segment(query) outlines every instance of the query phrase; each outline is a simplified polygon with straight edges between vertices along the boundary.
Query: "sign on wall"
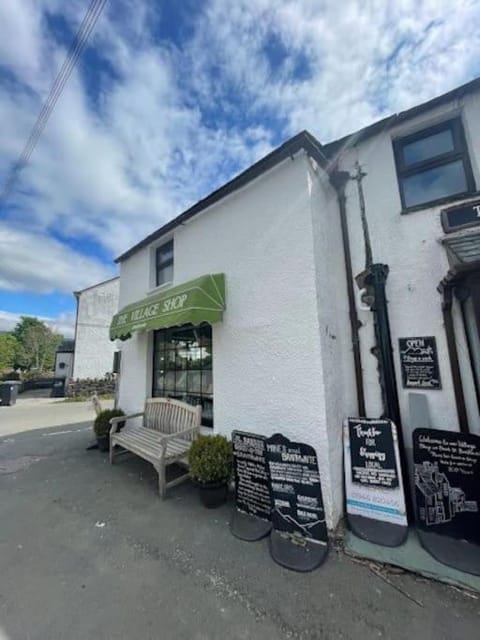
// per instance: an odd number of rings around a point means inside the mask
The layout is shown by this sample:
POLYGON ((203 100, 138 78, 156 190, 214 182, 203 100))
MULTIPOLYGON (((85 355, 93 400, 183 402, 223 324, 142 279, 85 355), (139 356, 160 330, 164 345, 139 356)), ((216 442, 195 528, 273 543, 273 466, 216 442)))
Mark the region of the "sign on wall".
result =
POLYGON ((415 473, 415 494, 417 523, 420 539, 425 548, 440 561, 476 575, 480 575, 480 436, 436 429, 416 429, 413 434, 413 449, 415 473))
POLYGON ((233 431, 232 436, 236 508, 230 526, 233 534, 241 539, 249 541, 257 540, 268 534, 271 528, 271 504, 269 472, 265 454, 265 438, 256 434, 237 431, 233 431))
POLYGON ((435 337, 430 336, 428 337, 412 337, 399 339, 399 348, 403 388, 434 389, 441 389, 441 384, 436 341, 435 337))
POLYGON ((408 532, 404 491, 396 426, 389 420, 382 420, 362 418, 350 418, 344 422, 344 461, 347 517, 350 528, 356 535, 371 542, 388 546, 398 546, 405 540, 408 532))
POLYGON ((289 568, 300 571, 309 571, 319 566, 326 557, 328 538, 316 452, 312 447, 303 443, 293 442, 279 433, 266 440, 266 457, 270 473, 272 504, 272 520, 273 528, 270 540, 270 549, 273 559, 280 564, 289 568))
POLYGON ((446 233, 480 224, 480 200, 462 204, 461 205, 442 210, 441 215, 442 225, 446 233))

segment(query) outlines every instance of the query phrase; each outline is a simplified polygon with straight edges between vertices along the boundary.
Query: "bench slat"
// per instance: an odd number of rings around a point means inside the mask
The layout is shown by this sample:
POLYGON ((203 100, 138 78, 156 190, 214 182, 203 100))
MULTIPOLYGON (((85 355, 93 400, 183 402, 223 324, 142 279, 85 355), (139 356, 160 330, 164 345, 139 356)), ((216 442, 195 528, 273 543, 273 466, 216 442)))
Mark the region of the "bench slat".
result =
POLYGON ((201 419, 201 406, 196 407, 173 399, 163 398, 151 398, 146 401, 145 405, 143 427, 127 427, 122 431, 112 433, 110 437, 110 459, 113 464, 114 448, 118 445, 136 454, 153 464, 159 473, 159 490, 162 497, 164 497, 167 486, 178 484, 178 478, 167 485, 165 478, 165 465, 185 458, 192 443, 200 433, 201 419), (164 447, 161 443, 162 436, 178 433, 187 429, 195 429, 191 433, 178 436, 167 441, 165 453, 164 447))

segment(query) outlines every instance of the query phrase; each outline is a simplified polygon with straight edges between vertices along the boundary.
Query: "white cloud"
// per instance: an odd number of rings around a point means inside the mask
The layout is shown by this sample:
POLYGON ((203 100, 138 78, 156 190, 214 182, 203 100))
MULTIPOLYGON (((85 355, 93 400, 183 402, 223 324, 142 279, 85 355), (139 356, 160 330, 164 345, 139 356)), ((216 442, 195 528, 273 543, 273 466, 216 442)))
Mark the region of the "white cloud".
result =
MULTIPOLYGON (((45 317, 43 316, 37 317, 44 322, 56 333, 60 333, 65 336, 63 337, 70 338, 74 337, 75 327, 75 313, 63 313, 55 318, 45 317)), ((14 313, 0 310, 0 332, 5 331, 12 331, 15 327, 17 323, 21 320, 21 316, 30 316, 33 314, 23 313, 14 313)))
MULTIPOLYGON (((289 0, 239 0, 234 4, 216 0, 204 3, 192 26, 192 34, 181 50, 171 42, 161 41, 151 28, 162 17, 156 2, 121 3, 107 3, 91 41, 100 57, 116 72, 112 75, 100 65, 86 67, 85 57, 73 74, 11 201, 16 206, 10 222, 5 220, 0 228, 5 249, 0 265, 0 288, 39 291, 70 291, 112 275, 109 268, 47 236, 53 228, 65 236, 94 240, 113 255, 119 253, 270 150, 274 143, 306 127, 323 141, 346 134, 388 113, 403 109, 448 90, 472 77, 478 66, 480 3, 476 1, 404 0, 395 2, 347 0, 340 11, 337 1, 289 0), (91 92, 92 79, 101 88, 95 96, 91 92)), ((0 60, 13 79, 0 94, 0 119, 3 123, 0 162, 0 178, 21 149, 65 53, 48 32, 47 14, 61 13, 74 31, 86 10, 84 1, 37 0, 0 2, 0 18, 5 36, 0 40, 0 60)))
POLYGON ((442 0, 404 0, 395 2, 347 0, 340 11, 337 1, 285 0, 274 3, 268 0, 258 0, 254 5, 247 0, 239 0, 234 8, 221 0, 214 0, 199 21, 190 53, 197 89, 206 101, 221 94, 224 86, 235 88, 250 110, 250 117, 257 117, 266 110, 285 117, 287 133, 308 128, 324 142, 348 133, 390 113, 407 108, 457 86, 480 71, 478 60, 480 3, 470 0, 460 0, 453 5, 442 0), (272 68, 266 53, 266 46, 274 42, 280 63, 272 68), (302 75, 293 78, 292 69, 297 66, 302 75))
POLYGON ((113 268, 108 267, 97 260, 83 255, 46 235, 19 230, 5 224, 0 224, 0 253, 2 260, 0 271, 0 288, 9 291, 34 291, 38 293, 50 293, 56 291, 68 293, 81 289, 113 276, 113 268))

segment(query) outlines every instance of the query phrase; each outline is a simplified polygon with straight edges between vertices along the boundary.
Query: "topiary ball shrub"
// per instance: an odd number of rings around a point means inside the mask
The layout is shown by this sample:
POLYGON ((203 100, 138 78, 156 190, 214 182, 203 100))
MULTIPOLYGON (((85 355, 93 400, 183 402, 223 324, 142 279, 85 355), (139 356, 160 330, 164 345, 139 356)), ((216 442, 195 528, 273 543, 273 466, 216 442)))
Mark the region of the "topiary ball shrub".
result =
MULTIPOLYGON (((109 436, 111 426, 109 422, 111 418, 123 416, 126 414, 120 409, 107 409, 100 412, 97 416, 94 422, 94 431, 98 439, 99 438, 104 438, 109 436)), ((120 423, 120 428, 122 428, 125 423, 120 423)))
POLYGON ((193 442, 189 452, 189 460, 190 474, 193 479, 200 484, 223 483, 227 483, 230 478, 232 471, 232 445, 224 436, 218 435, 201 435, 193 442))

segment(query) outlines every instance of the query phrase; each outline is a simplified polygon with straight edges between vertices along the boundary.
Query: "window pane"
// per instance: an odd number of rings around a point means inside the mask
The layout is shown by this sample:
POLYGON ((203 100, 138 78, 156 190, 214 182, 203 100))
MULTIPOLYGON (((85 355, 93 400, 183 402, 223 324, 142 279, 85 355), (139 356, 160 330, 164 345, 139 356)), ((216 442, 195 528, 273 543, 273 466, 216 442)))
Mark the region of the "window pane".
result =
POLYGON ((167 372, 167 373, 165 377, 165 391, 167 392, 171 391, 175 391, 175 371, 167 372))
POLYGON ((154 371, 154 383, 153 385, 155 390, 155 394, 162 395, 164 390, 164 376, 163 372, 158 371, 154 371))
POLYGON ((175 350, 171 350, 166 352, 165 367, 166 369, 171 370, 175 370, 176 366, 176 354, 175 350))
POLYGON ((403 145, 403 158, 405 166, 408 166, 424 160, 430 159, 448 152, 454 151, 454 141, 450 128, 407 144, 403 145))
POLYGON ((177 371, 176 374, 175 390, 178 392, 185 392, 187 389, 187 372, 185 371, 177 371))
POLYGON ((424 171, 402 179, 404 193, 405 205, 409 207, 428 202, 459 193, 467 191, 467 184, 462 160, 458 160, 435 168, 424 171))
POLYGON ((173 260, 173 241, 170 241, 156 250, 156 259, 157 265, 163 264, 173 260))
POLYGON ((213 380, 211 371, 203 371, 202 374, 202 394, 208 396, 209 396, 213 393, 213 389, 212 380, 213 380))
POLYGON ((157 286, 164 284, 173 280, 173 263, 165 267, 157 269, 157 278, 156 282, 157 286))
POLYGON ((188 371, 187 384, 188 392, 194 394, 199 394, 201 391, 201 371, 188 371))

